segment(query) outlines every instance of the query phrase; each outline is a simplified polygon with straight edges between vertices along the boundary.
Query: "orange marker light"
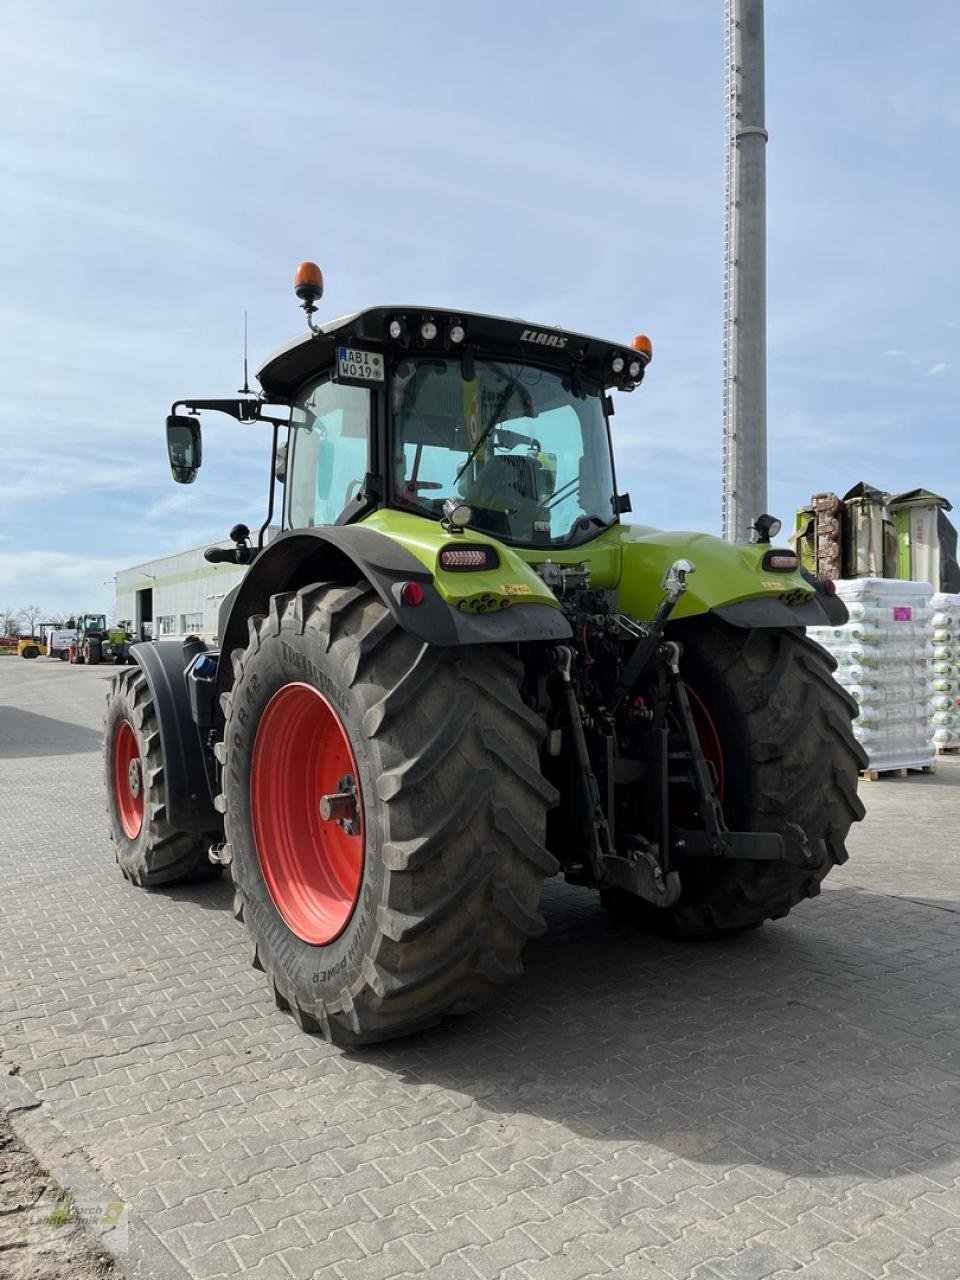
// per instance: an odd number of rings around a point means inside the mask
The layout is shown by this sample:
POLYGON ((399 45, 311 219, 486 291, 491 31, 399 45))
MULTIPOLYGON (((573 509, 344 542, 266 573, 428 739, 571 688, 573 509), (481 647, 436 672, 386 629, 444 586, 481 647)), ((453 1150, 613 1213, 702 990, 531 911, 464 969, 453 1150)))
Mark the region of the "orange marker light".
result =
POLYGON ((318 265, 310 261, 301 263, 296 272, 294 282, 296 296, 308 304, 316 302, 323 295, 323 275, 318 265))
POLYGON ((650 338, 645 335, 637 335, 633 340, 631 344, 632 348, 646 357, 647 363, 652 359, 652 343, 650 338))

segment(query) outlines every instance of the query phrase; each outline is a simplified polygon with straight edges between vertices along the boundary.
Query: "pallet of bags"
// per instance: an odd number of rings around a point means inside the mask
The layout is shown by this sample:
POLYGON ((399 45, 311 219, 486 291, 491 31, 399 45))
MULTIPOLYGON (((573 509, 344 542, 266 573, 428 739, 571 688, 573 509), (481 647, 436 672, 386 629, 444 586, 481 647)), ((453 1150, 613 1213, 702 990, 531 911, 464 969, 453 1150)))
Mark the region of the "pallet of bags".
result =
POLYGON ((931 584, 870 577, 837 581, 836 590, 848 608, 850 621, 839 627, 808 627, 808 635, 829 651, 838 663, 836 678, 857 701, 860 711, 853 731, 869 756, 865 777, 874 778, 880 774, 911 769, 932 771, 936 756, 930 693, 934 647, 931 630, 933 590, 931 584))
POLYGON ((960 594, 937 592, 932 598, 932 637, 933 643, 931 704, 934 724, 934 741, 938 752, 960 751, 960 594))

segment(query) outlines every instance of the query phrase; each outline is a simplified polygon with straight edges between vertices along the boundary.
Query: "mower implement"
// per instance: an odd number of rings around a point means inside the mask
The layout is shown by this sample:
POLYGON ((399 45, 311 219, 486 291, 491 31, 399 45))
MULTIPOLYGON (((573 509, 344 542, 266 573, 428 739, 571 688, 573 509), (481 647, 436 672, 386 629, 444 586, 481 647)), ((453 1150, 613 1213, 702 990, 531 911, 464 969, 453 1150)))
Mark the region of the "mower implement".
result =
POLYGON ((754 543, 731 545, 700 533, 667 533, 621 521, 631 502, 616 486, 611 438, 614 397, 639 388, 653 353, 647 337, 623 344, 507 318, 423 307, 375 307, 323 325, 316 320, 323 275, 308 262, 295 277, 309 331, 280 349, 257 374, 262 391, 235 399, 182 398, 165 425, 172 476, 192 484, 202 464, 200 413, 226 412, 244 433, 264 423, 273 434, 267 517, 257 537, 237 524, 232 549, 210 548, 208 558, 247 566, 242 581, 221 606, 218 646, 158 640, 129 649, 135 666, 115 678, 108 699, 104 747, 110 833, 122 874, 141 887, 229 871, 235 905, 278 1004, 306 1030, 352 1046, 404 1035, 483 1004, 497 984, 518 975, 524 942, 545 927, 538 908, 543 879, 558 873, 637 925, 691 938, 738 932, 786 914, 846 858, 845 835, 863 813, 855 788, 863 757, 849 726, 857 708, 832 678, 833 660, 805 637, 804 626, 841 619, 844 607, 801 568, 793 551, 770 543, 779 522, 758 512, 754 543), (282 531, 268 543, 264 534, 278 511, 282 531))

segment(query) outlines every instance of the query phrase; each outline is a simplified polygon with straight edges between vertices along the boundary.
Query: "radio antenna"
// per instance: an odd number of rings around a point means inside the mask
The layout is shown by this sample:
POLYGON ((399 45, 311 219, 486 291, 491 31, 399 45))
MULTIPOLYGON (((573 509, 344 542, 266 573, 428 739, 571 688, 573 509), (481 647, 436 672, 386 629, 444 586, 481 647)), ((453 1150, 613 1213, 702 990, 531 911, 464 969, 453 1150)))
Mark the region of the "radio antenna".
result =
POLYGON ((243 313, 243 387, 239 389, 239 393, 248 395, 252 393, 248 382, 248 331, 247 310, 245 309, 243 313))

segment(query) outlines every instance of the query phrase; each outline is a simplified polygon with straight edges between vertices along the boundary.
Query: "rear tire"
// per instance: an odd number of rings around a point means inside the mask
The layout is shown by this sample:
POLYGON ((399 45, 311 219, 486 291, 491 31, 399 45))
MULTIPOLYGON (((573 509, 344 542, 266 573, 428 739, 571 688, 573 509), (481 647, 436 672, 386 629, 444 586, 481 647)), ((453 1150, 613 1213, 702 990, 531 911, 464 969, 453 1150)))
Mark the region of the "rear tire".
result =
MULTIPOLYGON (((357 586, 323 584, 272 599, 270 616, 251 619, 249 646, 234 653, 235 685, 223 699, 226 737, 216 750, 223 768, 226 850, 236 887, 235 909, 254 940, 253 964, 267 972, 279 1008, 290 1011, 302 1028, 347 1046, 375 1042, 433 1026, 444 1016, 474 1009, 488 999, 495 984, 521 973, 519 957, 526 940, 545 928, 538 906, 543 879, 558 867, 544 846, 545 817, 557 794, 539 771, 539 750, 545 725, 519 698, 520 663, 493 645, 468 649, 432 647, 405 633, 365 582, 357 586), (276 850, 285 838, 280 826, 269 847, 257 850, 251 796, 264 794, 252 770, 265 767, 255 747, 270 699, 298 684, 320 694, 346 737, 357 771, 362 839, 355 903, 337 935, 325 943, 310 943, 293 928, 303 896, 272 897, 262 867, 276 886, 276 850)), ((309 847, 322 867, 326 838, 323 827, 309 847)), ((307 896, 316 893, 319 873, 302 881, 307 896)))
POLYGON ((822 839, 827 853, 820 867, 805 869, 785 863, 697 859, 676 862, 683 890, 675 907, 663 911, 617 890, 602 892, 606 908, 685 938, 710 937, 746 930, 785 915, 801 900, 817 895, 828 871, 847 860, 845 840, 851 825, 862 818, 865 810, 857 794, 858 773, 867 760, 852 733, 851 722, 858 710, 855 702, 831 676, 837 665, 828 653, 799 631, 739 630, 712 619, 696 619, 671 627, 671 636, 684 644, 680 670, 707 707, 721 740, 725 776, 724 815, 731 830, 781 832, 789 822, 801 826, 814 848, 822 839))
POLYGON ((210 879, 221 869, 211 864, 207 855, 211 842, 220 837, 215 833, 206 836, 178 831, 167 822, 163 763, 157 719, 147 680, 139 666, 115 675, 108 688, 103 747, 109 829, 117 860, 124 877, 140 887, 151 887, 195 879, 210 879))
POLYGON ((21 656, 25 659, 31 660, 39 657, 40 651, 37 646, 27 646, 23 651, 21 656))

